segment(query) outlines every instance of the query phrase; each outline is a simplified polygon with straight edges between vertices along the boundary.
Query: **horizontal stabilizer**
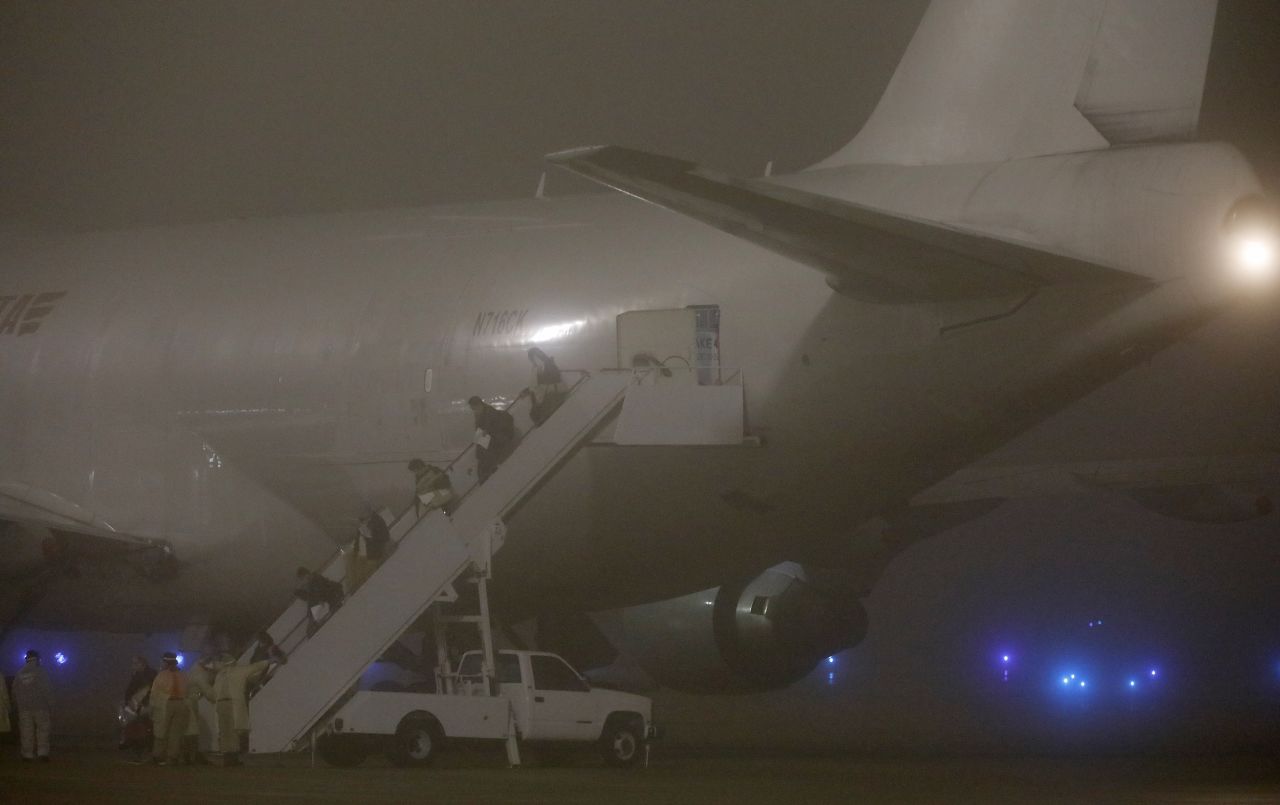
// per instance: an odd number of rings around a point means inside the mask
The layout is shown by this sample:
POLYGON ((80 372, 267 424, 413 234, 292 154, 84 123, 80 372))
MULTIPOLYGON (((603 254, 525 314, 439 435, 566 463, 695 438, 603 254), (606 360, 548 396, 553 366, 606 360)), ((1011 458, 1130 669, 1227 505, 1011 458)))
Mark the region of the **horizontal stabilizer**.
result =
POLYGON ((570 150, 547 156, 548 160, 559 167, 670 210, 678 212, 784 256, 826 272, 833 289, 865 301, 890 304, 951 301, 1006 295, 1052 284, 1076 282, 1124 282, 1144 285, 1150 281, 1137 275, 995 237, 963 231, 761 181, 740 179, 717 174, 690 162, 612 146, 570 150))

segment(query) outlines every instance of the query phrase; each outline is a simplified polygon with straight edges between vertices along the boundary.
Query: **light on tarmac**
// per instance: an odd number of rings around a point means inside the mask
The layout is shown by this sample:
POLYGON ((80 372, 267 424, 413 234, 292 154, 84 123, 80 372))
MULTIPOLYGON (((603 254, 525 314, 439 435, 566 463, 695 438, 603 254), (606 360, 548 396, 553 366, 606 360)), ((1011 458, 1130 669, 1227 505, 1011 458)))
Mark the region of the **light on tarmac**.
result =
POLYGON ((67 661, 67 657, 64 653, 60 652, 56 652, 54 656, 55 662, 59 665, 64 665, 67 661))

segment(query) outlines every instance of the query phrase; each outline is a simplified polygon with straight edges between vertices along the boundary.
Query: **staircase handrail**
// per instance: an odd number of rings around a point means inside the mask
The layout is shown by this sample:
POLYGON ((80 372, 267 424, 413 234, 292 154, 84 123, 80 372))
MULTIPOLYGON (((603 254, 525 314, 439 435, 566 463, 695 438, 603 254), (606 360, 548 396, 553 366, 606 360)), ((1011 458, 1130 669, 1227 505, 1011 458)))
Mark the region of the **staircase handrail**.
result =
MULTIPOLYGON (((300 640, 287 648, 285 647, 300 630, 311 622, 308 607, 300 618, 283 637, 273 638, 287 658, 305 641, 300 640)), ((429 511, 417 516, 417 502, 415 493, 415 502, 411 504, 392 520, 388 527, 393 532, 407 517, 413 517, 413 523, 402 533, 407 534, 429 511)), ((591 377, 589 370, 573 369, 560 369, 561 374, 578 375, 578 379, 570 386, 565 395, 566 399, 591 377)), ((476 447, 474 441, 469 444, 444 466, 444 472, 452 478, 450 471, 476 447)), ((533 399, 530 390, 527 386, 519 392, 503 410, 509 412, 524 398, 533 399)), ((321 572, 333 566, 344 553, 344 547, 339 546, 321 565, 321 572)), ((480 484, 476 483, 451 501, 454 510, 480 484)), ((344 582, 347 574, 345 569, 335 581, 344 582)), ((248 655, 247 648, 244 656, 248 655)))

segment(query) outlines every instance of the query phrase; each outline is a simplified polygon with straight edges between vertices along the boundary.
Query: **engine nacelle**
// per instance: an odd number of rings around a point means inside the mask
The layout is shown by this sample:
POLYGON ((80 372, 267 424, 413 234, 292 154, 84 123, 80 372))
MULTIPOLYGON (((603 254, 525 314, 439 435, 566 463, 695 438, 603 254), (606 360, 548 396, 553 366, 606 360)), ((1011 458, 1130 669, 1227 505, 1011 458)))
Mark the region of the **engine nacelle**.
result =
POLYGON ((749 580, 620 611, 619 634, 612 635, 652 678, 664 686, 691 691, 748 691, 785 687, 810 673, 823 658, 858 644, 867 632, 866 612, 855 595, 834 585, 815 583, 800 565, 786 561, 749 580))

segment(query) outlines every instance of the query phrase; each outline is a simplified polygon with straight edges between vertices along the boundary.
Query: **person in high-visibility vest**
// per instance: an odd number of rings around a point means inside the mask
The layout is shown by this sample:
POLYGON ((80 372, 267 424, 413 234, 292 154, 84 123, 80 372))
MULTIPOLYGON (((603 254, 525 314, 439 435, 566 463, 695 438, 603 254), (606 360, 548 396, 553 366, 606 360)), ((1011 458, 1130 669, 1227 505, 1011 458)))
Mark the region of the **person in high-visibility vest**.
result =
POLYGON ((184 763, 203 765, 209 762, 199 751, 199 740, 201 724, 199 705, 202 698, 214 703, 213 684, 213 674, 208 660, 204 658, 189 676, 187 696, 185 700, 187 707, 187 726, 182 741, 182 754, 184 763))
POLYGON ((156 765, 178 764, 182 762, 182 742, 186 732, 188 720, 188 706, 186 701, 188 682, 185 675, 179 668, 176 654, 170 651, 162 654, 162 667, 152 684, 151 702, 154 736, 152 763, 156 765))
POLYGON ((222 765, 240 765, 240 753, 248 751, 248 741, 250 726, 249 708, 247 692, 249 684, 266 672, 270 662, 265 660, 247 665, 237 665, 233 658, 227 657, 218 670, 213 686, 216 707, 218 734, 218 749, 222 757, 222 765))

